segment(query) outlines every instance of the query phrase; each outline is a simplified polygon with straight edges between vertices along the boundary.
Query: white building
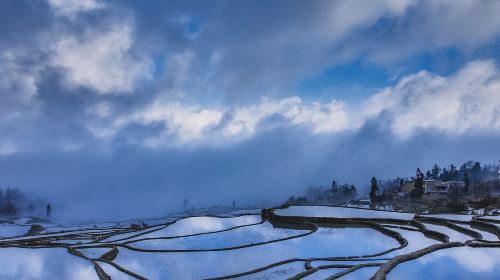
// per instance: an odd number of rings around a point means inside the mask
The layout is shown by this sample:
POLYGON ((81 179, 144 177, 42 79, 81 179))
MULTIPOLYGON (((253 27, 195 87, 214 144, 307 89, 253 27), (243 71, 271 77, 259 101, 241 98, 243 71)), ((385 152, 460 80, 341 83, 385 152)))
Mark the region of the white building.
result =
POLYGON ((436 199, 439 198, 443 198, 443 199, 447 198, 450 193, 455 190, 458 190, 458 192, 464 192, 465 183, 460 181, 451 181, 443 182, 439 180, 424 180, 424 195, 428 198, 436 199))
POLYGON ((424 180, 424 194, 433 193, 445 195, 448 193, 449 185, 444 182, 437 180, 424 180))

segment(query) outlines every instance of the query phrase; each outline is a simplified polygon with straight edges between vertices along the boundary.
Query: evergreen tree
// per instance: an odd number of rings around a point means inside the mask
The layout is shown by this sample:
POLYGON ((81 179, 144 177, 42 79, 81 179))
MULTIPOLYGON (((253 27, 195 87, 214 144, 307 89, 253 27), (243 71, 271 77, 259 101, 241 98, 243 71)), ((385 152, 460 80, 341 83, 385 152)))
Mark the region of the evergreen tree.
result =
POLYGON ((470 181, 468 175, 468 174, 466 171, 464 174, 463 181, 465 185, 464 188, 464 192, 467 193, 469 192, 470 181))
POLYGON ((18 212, 18 210, 14 203, 11 203, 13 202, 9 200, 5 200, 3 209, 3 213, 8 216, 13 216, 17 214, 18 212))
POLYGON ((354 198, 358 197, 357 196, 357 190, 355 186, 353 185, 351 185, 350 188, 350 193, 351 199, 354 198))
POLYGON ((443 172, 442 172, 440 177, 441 181, 449 181, 449 173, 447 169, 445 168, 443 168, 443 172))
POLYGON ((431 171, 431 178, 437 180, 439 175, 439 170, 440 172, 439 166, 436 164, 434 164, 431 171))
POLYGON ((51 203, 47 204, 46 211, 46 217, 50 219, 51 217, 52 208, 50 204, 51 203))
POLYGON ((423 185, 423 175, 419 168, 417 168, 415 181, 414 184, 414 188, 411 193, 411 197, 413 198, 420 199, 422 196, 424 192, 423 185))
POLYGON ((32 216, 35 208, 34 208, 33 204, 29 204, 28 208, 30 213, 30 216, 32 216))
POLYGON ((332 180, 331 188, 331 192, 334 193, 338 191, 338 185, 336 181, 334 180, 332 180))
POLYGON ((456 167, 452 164, 451 166, 450 164, 449 179, 451 181, 457 181, 459 178, 459 174, 456 167))
POLYGON ((371 202, 373 202, 377 201, 378 192, 379 190, 377 181, 375 177, 374 176, 371 180, 371 190, 369 194, 369 195, 371 202))

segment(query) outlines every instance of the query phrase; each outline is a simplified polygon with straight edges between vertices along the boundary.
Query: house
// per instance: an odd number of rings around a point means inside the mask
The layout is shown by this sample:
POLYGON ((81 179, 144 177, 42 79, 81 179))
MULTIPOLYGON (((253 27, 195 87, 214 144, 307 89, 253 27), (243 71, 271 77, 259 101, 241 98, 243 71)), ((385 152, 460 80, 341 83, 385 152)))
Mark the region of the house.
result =
POLYGON ((426 179, 428 180, 424 180, 424 185, 423 183, 424 190, 424 194, 423 199, 428 199, 432 200, 439 199, 447 199, 448 195, 448 190, 449 186, 445 183, 441 182, 443 181, 436 180, 426 179))
POLYGON ((424 188, 424 194, 430 193, 434 193, 447 194, 448 190, 448 185, 439 180, 426 179, 424 182, 423 186, 424 188))
POLYGON ((449 195, 455 192, 463 192, 465 187, 465 183, 460 181, 451 181, 443 182, 439 180, 424 180, 424 199, 448 199, 449 195))
POLYGON ((412 179, 406 179, 405 181, 404 179, 401 185, 401 192, 405 194, 409 194, 413 189, 414 185, 414 180, 412 179))
POLYGON ((448 184, 449 190, 453 190, 456 189, 460 192, 464 192, 465 187, 465 183, 461 181, 448 181, 443 183, 448 184))

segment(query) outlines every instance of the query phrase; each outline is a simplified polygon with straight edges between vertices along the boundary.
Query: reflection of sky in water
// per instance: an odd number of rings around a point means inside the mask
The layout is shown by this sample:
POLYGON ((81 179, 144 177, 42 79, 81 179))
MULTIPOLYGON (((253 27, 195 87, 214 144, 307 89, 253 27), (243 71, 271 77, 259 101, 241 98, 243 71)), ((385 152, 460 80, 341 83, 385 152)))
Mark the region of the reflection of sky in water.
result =
POLYGON ((192 217, 181 219, 165 228, 163 225, 136 232, 121 234, 102 240, 106 242, 109 242, 137 235, 139 233, 149 232, 154 229, 160 229, 137 237, 128 239, 129 240, 133 240, 147 238, 186 235, 197 234, 206 232, 223 230, 229 228, 247 224, 253 224, 261 221, 260 215, 250 215, 248 216, 244 216, 227 218, 209 217, 192 217))
POLYGON ((5 224, 0 224, 0 238, 5 238, 19 236, 26 234, 29 230, 31 226, 24 226, 5 224))
POLYGON ((316 272, 306 277, 302 278, 302 280, 310 280, 325 279, 335 274, 342 272, 346 268, 333 268, 331 269, 323 269, 316 272))
POLYGON ((492 248, 470 248, 464 247, 462 248, 454 248, 437 251, 413 261, 406 262, 401 264, 388 274, 388 279, 468 279, 476 279, 487 280, 500 279, 500 250, 492 248))
POLYGON ((384 211, 379 211, 362 209, 356 208, 334 207, 324 206, 291 206, 284 209, 278 209, 274 212, 278 215, 285 216, 298 216, 321 217, 327 217, 350 218, 356 217, 359 218, 389 218, 412 219, 414 216, 414 214, 396 212, 384 211))
POLYGON ((153 249, 210 249, 228 247, 232 247, 269 241, 304 234, 310 231, 305 230, 294 230, 275 228, 269 223, 267 222, 262 224, 239 228, 224 232, 180 238, 172 239, 149 240, 132 243, 128 245, 138 248, 153 249))
MULTIPOLYGON (((396 241, 373 230, 360 228, 320 228, 317 232, 311 235, 295 239, 248 248, 228 251, 195 253, 149 253, 137 252, 121 249, 115 262, 150 279, 184 279, 212 277, 242 272, 283 260, 291 258, 324 257, 371 254, 376 253, 399 245, 396 241)), ((270 237, 273 232, 268 232, 266 237, 270 237)))
POLYGON ((452 242, 465 242, 465 241, 473 239, 472 237, 451 229, 445 226, 430 224, 426 224, 424 225, 428 228, 427 229, 443 233, 449 236, 449 241, 452 242))
MULTIPOLYGON (((254 274, 241 277, 235 279, 242 280, 280 280, 284 280, 297 274, 305 270, 304 266, 304 262, 294 262, 282 265, 260 272, 254 274)), ((305 279, 307 278, 302 278, 305 279)))
POLYGON ((467 228, 478 232, 481 233, 483 239, 486 240, 493 241, 497 241, 499 240, 497 236, 489 232, 483 231, 476 228, 473 228, 469 225, 459 225, 465 228, 467 228))
POLYGON ((250 216, 244 216, 229 218, 205 217, 194 217, 182 219, 177 221, 173 224, 163 229, 156 231, 130 239, 131 240, 156 237, 175 236, 196 234, 214 231, 218 231, 238 226, 259 223, 261 219, 260 215, 252 215, 250 216))
POLYGON ((440 242, 430 239, 426 237, 420 232, 401 230, 403 229, 390 229, 397 232, 398 232, 408 241, 408 245, 400 250, 394 251, 390 253, 379 257, 393 257, 397 255, 410 253, 410 252, 414 251, 436 244, 440 243, 440 242))
POLYGON ((355 271, 347 275, 340 278, 340 279, 345 280, 353 280, 366 279, 370 279, 375 273, 378 269, 378 267, 365 267, 367 268, 362 268, 355 271))
POLYGON ((84 279, 98 279, 96 274, 90 262, 71 255, 64 249, 32 249, 10 248, 2 248, 0 251, 0 279, 12 280, 43 279, 73 279, 77 280, 84 279))
POLYGON ((107 274, 112 278, 110 279, 125 280, 137 280, 137 278, 133 277, 121 272, 111 265, 108 264, 104 262, 99 262, 99 264, 103 270, 105 270, 107 274))
MULTIPOLYGON (((156 253, 136 252, 121 248, 115 263, 151 279, 196 279, 240 273, 276 262, 292 258, 327 257, 374 254, 399 245, 396 241, 374 230, 365 228, 320 228, 317 232, 305 237, 237 250, 214 252, 186 253, 156 253)), ((388 275, 388 279, 500 279, 500 250, 481 248, 453 248, 435 252, 418 259, 404 263, 397 267, 388 275)), ((36 249, 2 248, 0 252, 0 279, 97 279, 96 273, 89 262, 68 254, 65 249, 36 249)), ((146 241, 129 244, 136 247, 154 249, 200 249, 228 247, 273 240, 306 232, 305 231, 274 228, 268 223, 264 223, 217 233, 167 240, 146 241)), ((183 235, 221 230, 237 226, 260 222, 260 215, 249 216, 228 218, 202 217, 193 217, 181 220, 162 230, 135 238, 183 235)), ((409 214, 330 207, 292 207, 280 214, 291 215, 377 217, 383 216, 397 218, 409 214)), ((408 246, 380 257, 385 258, 408 253, 440 242, 427 238, 420 232, 392 229, 402 234, 409 242, 408 246)), ((304 270, 303 262, 295 262, 270 269, 241 279, 286 279, 304 270)), ((24 234, 29 227, 20 219, 19 224, 9 225, 5 224, 0 227, 0 235, 13 236, 24 234)), ((443 232, 450 236, 450 241, 464 241, 472 238, 442 226, 426 224, 429 229, 443 232)), ((341 278, 343 279, 369 279, 378 268, 374 267, 361 269, 341 278)), ((115 279, 129 279, 126 275, 109 265, 101 263, 103 269, 115 279)), ((304 279, 324 279, 344 269, 328 269, 316 273, 304 279)), ((110 249, 80 249, 89 257, 96 258, 110 249)), ((76 229, 80 227, 69 224, 45 225, 50 229, 76 229)), ((485 239, 498 240, 493 234, 474 229, 482 234, 485 239)), ((85 225, 86 230, 80 232, 107 232, 97 229, 87 229, 92 225, 85 225)), ((335 263, 328 261, 314 261, 313 266, 335 263)), ((446 218, 465 219, 466 216, 452 215, 446 218)), ((136 232, 119 235, 120 238, 137 234, 136 232)), ((75 242, 75 240, 62 240, 66 242, 75 242)), ((25 239, 31 237, 21 237, 16 239, 25 239)), ((471 228, 467 224, 462 227, 471 228)))

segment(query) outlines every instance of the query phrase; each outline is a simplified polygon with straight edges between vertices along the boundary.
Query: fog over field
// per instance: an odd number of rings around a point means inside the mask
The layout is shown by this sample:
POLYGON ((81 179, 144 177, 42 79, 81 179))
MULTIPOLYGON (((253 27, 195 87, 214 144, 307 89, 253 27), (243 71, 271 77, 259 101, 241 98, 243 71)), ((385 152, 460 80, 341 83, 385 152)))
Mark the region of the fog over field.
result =
POLYGON ((346 135, 333 138, 327 137, 317 139, 301 135, 300 131, 281 130, 265 133, 243 143, 228 147, 212 148, 199 148, 188 151, 166 150, 161 152, 129 148, 102 154, 92 149, 69 153, 45 153, 3 157, 0 164, 5 184, 33 190, 36 195, 52 199, 60 215, 90 218, 118 218, 162 215, 169 212, 182 210, 182 200, 186 197, 198 207, 220 204, 229 206, 234 199, 241 205, 264 202, 271 203, 280 203, 292 195, 302 192, 310 184, 328 186, 333 175, 339 180, 359 184, 361 192, 368 193, 369 178, 375 174, 382 178, 391 178, 402 174, 413 175, 416 166, 431 166, 434 162, 431 158, 439 158, 445 161, 460 162, 479 155, 487 162, 498 152, 495 138, 468 138, 447 142, 449 138, 427 135, 403 142, 367 128, 355 135, 346 135), (373 142, 384 137, 382 147, 373 142), (425 145, 433 138, 433 147, 425 145), (493 147, 486 151, 482 151, 485 147, 493 147))

